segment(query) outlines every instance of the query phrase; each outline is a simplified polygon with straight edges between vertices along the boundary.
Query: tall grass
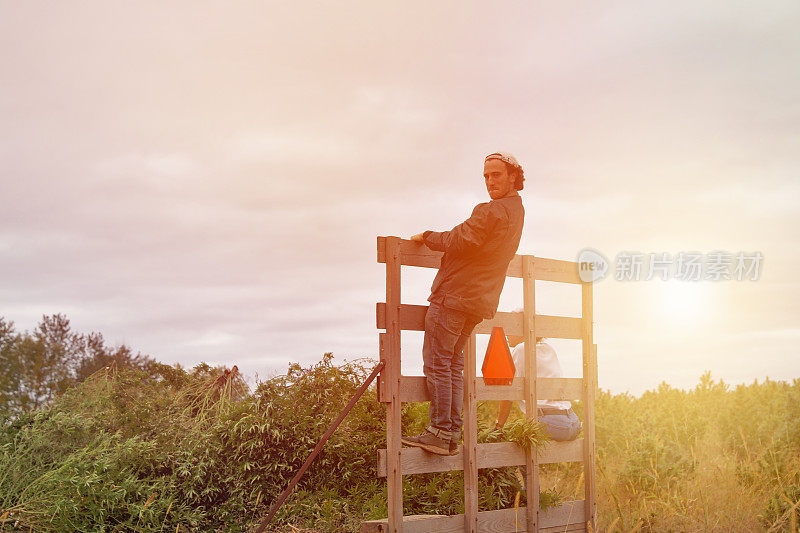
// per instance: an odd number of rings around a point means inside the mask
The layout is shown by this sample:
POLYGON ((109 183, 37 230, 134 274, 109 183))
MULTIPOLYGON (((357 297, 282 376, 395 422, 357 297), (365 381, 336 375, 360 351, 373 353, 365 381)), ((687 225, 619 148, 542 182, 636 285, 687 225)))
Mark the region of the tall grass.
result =
MULTIPOLYGON (((30 529, 39 531, 242 531, 263 515, 274 498, 282 491, 332 420, 370 370, 368 361, 335 366, 330 355, 308 369, 292 364, 286 374, 262 382, 251 392, 236 371, 200 366, 189 372, 162 364, 154 375, 108 368, 60 397, 52 407, 26 415, 0 428, 0 530, 30 529)), ((601 392, 596 405, 598 465, 598 523, 603 531, 796 531, 800 510, 800 380, 790 383, 768 381, 732 388, 705 375, 696 388, 685 392, 665 385, 638 398, 601 392)), ((276 530, 357 531, 361 521, 386 516, 385 482, 375 478, 376 450, 384 445, 384 410, 371 388, 353 410, 276 517, 276 530)), ((463 476, 458 472, 409 476, 404 479, 404 514, 463 513, 463 476)), ((542 504, 583 497, 583 473, 580 463, 541 466, 542 504)), ((513 468, 480 470, 480 509, 512 507, 522 488, 513 468)), ((537 445, 542 443, 541 429, 511 419, 506 436, 491 430, 498 405, 488 402, 478 404, 480 441, 517 439, 537 445)), ((403 409, 404 433, 414 433, 424 428, 428 411, 424 404, 406 404, 403 409)))
POLYGON ((597 403, 598 505, 601 524, 610 531, 797 531, 800 499, 800 379, 791 383, 767 381, 731 388, 705 374, 694 389, 687 391, 672 388, 665 384, 636 398, 602 392, 597 403))

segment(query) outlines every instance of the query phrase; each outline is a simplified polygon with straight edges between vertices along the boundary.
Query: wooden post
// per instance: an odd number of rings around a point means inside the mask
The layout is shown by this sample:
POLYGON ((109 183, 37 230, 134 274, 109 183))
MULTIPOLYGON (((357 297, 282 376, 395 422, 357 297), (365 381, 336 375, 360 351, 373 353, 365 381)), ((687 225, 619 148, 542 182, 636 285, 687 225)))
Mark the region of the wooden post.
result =
POLYGON ((401 333, 399 312, 401 301, 401 275, 400 238, 388 236, 385 240, 386 276, 386 338, 385 346, 387 363, 384 384, 390 401, 386 404, 387 436, 387 467, 388 533, 402 533, 403 521, 403 501, 401 459, 402 435, 400 389, 401 367, 401 333))
POLYGON ((477 452, 477 407, 476 384, 476 336, 472 332, 465 347, 464 394, 463 424, 464 434, 464 467, 465 533, 477 533, 478 527, 478 475, 477 452))
MULTIPOLYGON (((525 348, 525 358, 524 369, 525 373, 524 388, 524 397, 526 408, 526 419, 537 421, 538 410, 536 384, 537 370, 536 354, 535 317, 535 296, 534 257, 526 254, 523 258, 523 325, 525 348)), ((526 515, 528 532, 538 533, 539 529, 538 513, 539 507, 538 456, 528 448, 526 452, 526 472, 527 494, 526 515)))
POLYGON ((592 283, 582 283, 582 336, 583 376, 584 446, 585 515, 587 523, 587 530, 590 525, 592 531, 596 531, 595 514, 596 505, 595 480, 594 476, 595 466, 595 423, 594 404, 596 389, 596 370, 595 347, 593 343, 592 321, 593 305, 592 283))

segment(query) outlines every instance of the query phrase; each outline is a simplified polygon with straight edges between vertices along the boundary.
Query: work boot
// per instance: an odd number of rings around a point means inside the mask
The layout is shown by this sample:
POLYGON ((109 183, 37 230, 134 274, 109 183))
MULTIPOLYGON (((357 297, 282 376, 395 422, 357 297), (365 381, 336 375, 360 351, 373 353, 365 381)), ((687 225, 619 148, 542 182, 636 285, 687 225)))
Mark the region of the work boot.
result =
POLYGON ((409 446, 418 447, 435 454, 442 455, 450 455, 450 441, 441 438, 426 430, 424 433, 414 437, 404 437, 401 439, 402 443, 409 446))
POLYGON ((457 440, 450 440, 449 445, 449 455, 457 455, 458 453, 458 444, 457 440))

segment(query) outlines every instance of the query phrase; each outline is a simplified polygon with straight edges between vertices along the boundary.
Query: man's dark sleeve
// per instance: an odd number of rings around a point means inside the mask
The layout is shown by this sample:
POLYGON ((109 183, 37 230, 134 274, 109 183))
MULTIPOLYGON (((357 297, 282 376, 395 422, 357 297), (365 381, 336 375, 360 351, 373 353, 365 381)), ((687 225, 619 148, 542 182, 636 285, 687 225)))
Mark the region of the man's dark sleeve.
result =
POLYGON ((474 250, 481 246, 487 239, 490 233, 493 218, 487 202, 475 207, 470 218, 448 231, 441 232, 427 231, 423 233, 424 242, 428 248, 438 251, 461 253, 474 250))

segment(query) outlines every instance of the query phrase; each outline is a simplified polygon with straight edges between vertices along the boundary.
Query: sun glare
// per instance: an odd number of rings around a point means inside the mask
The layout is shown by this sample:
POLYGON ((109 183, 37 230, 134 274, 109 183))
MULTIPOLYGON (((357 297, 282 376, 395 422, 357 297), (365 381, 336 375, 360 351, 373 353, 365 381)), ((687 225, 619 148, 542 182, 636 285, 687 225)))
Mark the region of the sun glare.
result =
POLYGON ((702 321, 709 311, 709 298, 708 283, 693 281, 670 280, 659 284, 660 293, 658 302, 653 302, 664 316, 675 323, 687 324, 702 321))

